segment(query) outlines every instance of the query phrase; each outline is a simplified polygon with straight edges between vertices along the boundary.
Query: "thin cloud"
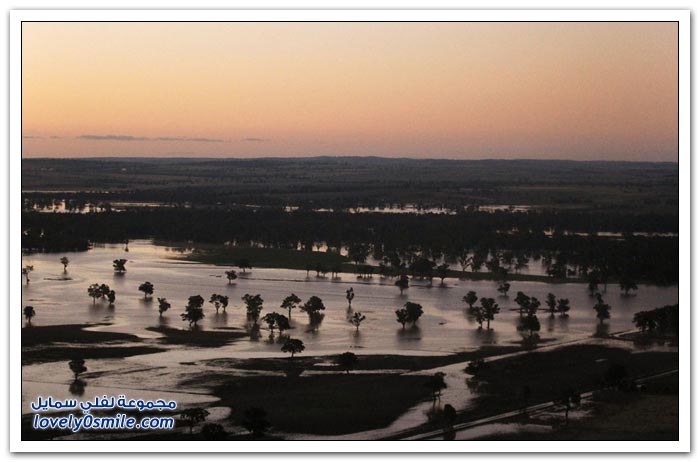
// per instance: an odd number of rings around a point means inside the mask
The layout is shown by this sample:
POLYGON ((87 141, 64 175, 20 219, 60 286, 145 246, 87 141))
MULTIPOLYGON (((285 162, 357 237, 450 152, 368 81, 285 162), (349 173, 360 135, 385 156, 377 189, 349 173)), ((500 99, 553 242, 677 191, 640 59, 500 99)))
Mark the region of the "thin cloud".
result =
POLYGON ((94 140, 103 141, 107 140, 112 141, 146 141, 149 139, 145 137, 136 137, 129 135, 95 135, 90 134, 86 135, 82 135, 77 138, 87 140, 94 140))
POLYGON ((244 138, 239 141, 246 142, 264 142, 268 140, 261 138, 256 138, 251 137, 247 138, 244 138))
POLYGON ((25 139, 41 139, 44 137, 33 135, 23 135, 22 138, 25 139))
POLYGON ((194 137, 157 137, 153 138, 149 137, 140 137, 129 135, 101 135, 87 134, 77 137, 78 139, 98 141, 173 141, 196 142, 225 142, 225 140, 216 138, 194 137))

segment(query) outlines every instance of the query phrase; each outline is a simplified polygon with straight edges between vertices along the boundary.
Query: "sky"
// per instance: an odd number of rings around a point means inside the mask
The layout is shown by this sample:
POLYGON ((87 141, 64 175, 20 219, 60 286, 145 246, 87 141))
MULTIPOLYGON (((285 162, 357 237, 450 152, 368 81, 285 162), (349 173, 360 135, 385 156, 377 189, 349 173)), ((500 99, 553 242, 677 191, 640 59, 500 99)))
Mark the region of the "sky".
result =
POLYGON ((22 157, 293 157, 326 155, 472 159, 503 158, 656 161, 678 161, 677 23, 156 23, 114 23, 24 22, 22 28, 22 157))

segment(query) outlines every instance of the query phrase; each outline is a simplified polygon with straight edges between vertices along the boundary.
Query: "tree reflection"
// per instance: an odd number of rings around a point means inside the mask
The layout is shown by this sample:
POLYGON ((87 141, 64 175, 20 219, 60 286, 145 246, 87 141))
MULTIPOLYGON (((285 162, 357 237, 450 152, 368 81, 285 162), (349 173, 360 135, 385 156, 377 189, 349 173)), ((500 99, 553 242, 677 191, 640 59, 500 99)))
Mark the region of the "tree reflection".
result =
POLYGON ((86 382, 80 379, 75 379, 77 380, 72 381, 69 387, 69 391, 72 395, 77 396, 83 396, 85 392, 86 384, 87 386, 86 382))

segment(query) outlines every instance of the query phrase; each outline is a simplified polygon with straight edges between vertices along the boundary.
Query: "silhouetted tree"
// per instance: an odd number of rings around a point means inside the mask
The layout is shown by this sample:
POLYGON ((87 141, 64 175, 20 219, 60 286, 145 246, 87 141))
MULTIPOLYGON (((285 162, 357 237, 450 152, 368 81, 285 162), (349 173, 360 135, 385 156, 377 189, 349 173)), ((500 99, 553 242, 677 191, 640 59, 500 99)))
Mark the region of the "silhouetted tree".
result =
POLYGON ((25 306, 23 310, 23 314, 26 320, 28 325, 31 325, 31 320, 36 314, 36 313, 33 306, 25 306))
POLYGON ((188 297, 188 303, 185 308, 185 312, 181 314, 182 321, 188 321, 191 328, 194 325, 196 328, 198 322, 205 317, 202 307, 204 303, 204 299, 199 295, 197 295, 188 297))
POLYGON ((352 316, 349 322, 355 326, 357 331, 359 331, 359 328, 361 324, 366 318, 361 312, 355 312, 352 316))
POLYGON ((397 322, 401 323, 403 329, 404 328, 405 330, 405 326, 409 321, 409 316, 408 312, 406 308, 402 308, 395 311, 396 317, 397 322))
POLYGON ((462 299, 465 303, 469 305, 469 307, 470 313, 473 308, 474 304, 479 300, 475 291, 469 291, 462 299))
POLYGON ((353 300, 355 296, 354 291, 352 287, 351 287, 347 290, 346 291, 346 298, 348 301, 348 306, 351 307, 352 301, 353 300))
POLYGON ((237 265, 242 271, 244 274, 246 271, 246 269, 252 269, 251 263, 250 260, 244 258, 238 260, 237 265))
POLYGON ((210 413, 205 409, 197 407, 195 408, 190 408, 183 410, 180 414, 180 418, 189 428, 190 434, 194 433, 193 432, 193 427, 199 423, 204 422, 210 413))
POLYGON ((144 299, 151 297, 154 292, 154 285, 150 282, 146 281, 139 286, 138 290, 144 293, 144 299))
POLYGON ((346 352, 337 356, 335 362, 339 367, 346 371, 347 374, 349 374, 350 370, 357 364, 358 360, 357 356, 351 352, 346 352))
POLYGON ((228 270, 230 271, 225 271, 225 274, 228 281, 229 286, 233 280, 237 279, 237 274, 235 270, 228 270))
POLYGON ((260 313, 263 308, 263 300, 259 294, 253 295, 249 294, 245 294, 242 299, 246 305, 247 318, 255 323, 258 321, 260 313))
POLYGON ((70 261, 66 256, 64 256, 60 258, 60 263, 63 265, 64 269, 64 273, 67 272, 67 267, 70 261))
POLYGON ((221 307, 225 313, 229 302, 229 297, 224 295, 212 294, 210 298, 209 302, 215 306, 216 311, 217 315, 221 307))
POLYGON ((30 277, 29 276, 32 271, 33 273, 34 268, 33 265, 27 265, 22 268, 22 274, 26 279, 26 284, 28 285, 30 281, 30 277))
POLYGON ((436 268, 437 277, 440 278, 441 282, 441 286, 444 286, 444 279, 447 277, 449 269, 449 264, 445 263, 440 265, 436 268))
POLYGON ((627 296, 631 290, 637 290, 637 286, 635 282, 627 275, 624 275, 620 280, 620 288, 624 293, 627 296))
POLYGON ((78 381, 79 375, 87 371, 87 367, 85 365, 85 360, 77 358, 69 361, 69 367, 74 375, 74 380, 78 381))
POLYGON ((445 381, 445 373, 441 372, 438 372, 429 377, 430 378, 426 381, 425 386, 430 390, 433 400, 435 401, 441 396, 442 390, 447 388, 447 385, 445 381))
POLYGON ((287 353, 291 353, 291 358, 293 358, 296 353, 301 353, 305 348, 303 341, 299 339, 290 338, 286 340, 281 349, 282 352, 287 353))
POLYGON ((487 323, 487 329, 490 329, 490 322, 494 319, 496 314, 500 312, 499 306, 493 298, 480 298, 481 305, 480 309, 482 323, 484 319, 487 323))
POLYGON ((90 285, 87 290, 88 295, 93 299, 93 306, 96 302, 96 299, 100 298, 105 297, 108 292, 109 294, 109 287, 104 284, 101 285, 96 283, 90 285))
POLYGON ((560 314, 561 317, 567 317, 570 309, 569 299, 562 298, 558 300, 557 305, 557 310, 560 314))
POLYGON ((414 325, 415 325, 423 313, 422 305, 408 301, 403 305, 406 310, 408 315, 408 321, 414 325))
POLYGON ((293 293, 286 297, 283 301, 280 307, 288 310, 288 317, 291 321, 291 313, 293 309, 297 308, 298 304, 301 303, 301 299, 293 293))
POLYGON ((501 281, 497 289, 503 296, 507 296, 507 294, 511 286, 507 281, 501 281))
POLYGON ((603 324, 604 320, 609 319, 610 317, 610 312, 611 308, 609 304, 604 303, 601 293, 596 293, 596 303, 593 308, 596 312, 596 316, 599 320, 600 324, 603 324))
POLYGON ((401 275, 395 282, 395 285, 400 289, 400 293, 403 294, 403 291, 409 288, 409 281, 408 277, 404 274, 405 275, 401 275))
POLYGON ((114 290, 109 290, 107 293, 106 298, 107 296, 109 306, 111 307, 114 305, 116 298, 116 294, 114 290))
POLYGON ((557 302, 556 297, 553 293, 549 293, 547 294, 546 303, 551 317, 554 317, 557 310, 557 302))
POLYGON ((319 297, 315 296, 311 296, 306 303, 301 306, 301 310, 308 314, 310 319, 317 318, 321 311, 325 310, 326 308, 323 302, 319 297))
POLYGON ((115 259, 113 262, 113 267, 114 271, 120 274, 121 274, 127 271, 126 270, 125 266, 128 260, 124 259, 115 259))
POLYGON ((529 297, 525 294, 523 292, 519 291, 516 295, 515 301, 516 303, 519 307, 519 313, 522 318, 524 312, 528 309, 530 302, 530 297, 529 297))
POLYGON ((168 302, 166 298, 158 298, 159 308, 159 316, 162 317, 163 313, 170 309, 172 305, 168 302))

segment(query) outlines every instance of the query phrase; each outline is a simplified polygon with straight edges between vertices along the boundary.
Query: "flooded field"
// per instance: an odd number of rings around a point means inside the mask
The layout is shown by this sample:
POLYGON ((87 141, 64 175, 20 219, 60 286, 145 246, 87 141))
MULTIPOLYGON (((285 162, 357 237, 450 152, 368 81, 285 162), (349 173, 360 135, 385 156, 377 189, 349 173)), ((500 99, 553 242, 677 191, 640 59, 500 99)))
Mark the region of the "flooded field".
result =
MULTIPOLYGON (((180 388, 181 380, 206 372, 216 372, 219 366, 204 362, 209 359, 284 357, 278 338, 271 339, 266 328, 251 331, 241 297, 247 293, 261 295, 264 300, 263 314, 274 311, 286 314, 279 306, 283 298, 293 292, 304 301, 313 295, 319 296, 326 306, 325 317, 317 330, 311 329, 305 314, 298 310, 292 313, 292 329, 286 333, 305 342, 306 349, 301 356, 320 356, 352 351, 359 355, 386 354, 419 356, 448 354, 473 350, 485 345, 519 345, 523 338, 517 329, 518 315, 514 298, 518 290, 544 301, 548 292, 571 301, 569 318, 553 317, 543 311, 539 314, 542 341, 559 343, 584 339, 601 332, 593 309, 594 299, 587 291, 585 284, 552 284, 513 281, 508 298, 498 294, 496 282, 447 279, 443 288, 436 279, 432 285, 415 280, 402 296, 392 280, 375 276, 367 281, 345 273, 336 279, 307 276, 305 271, 276 269, 251 269, 229 285, 223 272, 229 268, 177 261, 181 251, 143 241, 133 241, 126 252, 124 245, 106 245, 81 253, 66 253, 70 261, 66 273, 58 259, 65 254, 35 254, 23 256, 23 265, 34 265, 30 283, 22 288, 22 305, 33 305, 37 313, 31 324, 41 326, 90 323, 99 325, 89 329, 137 335, 148 345, 157 345, 166 351, 118 359, 87 360, 87 394, 133 392, 145 397, 161 391, 168 396, 176 394, 181 405, 214 402, 205 382, 195 387, 180 388), (212 304, 205 303, 205 318, 200 324, 204 332, 240 332, 242 336, 223 346, 207 347, 164 345, 159 342, 160 333, 149 329, 164 327, 188 330, 187 323, 180 319, 188 297, 199 294, 207 300, 213 293, 229 295, 230 303, 226 311, 217 314, 212 304), (462 299, 468 290, 475 290, 479 297, 494 297, 501 307, 490 331, 477 329, 477 324, 466 315, 466 306, 462 299), (415 328, 402 329, 394 314, 407 300, 423 305, 424 314, 415 328), (105 302, 94 303, 86 291, 92 283, 108 284, 117 294, 113 309, 105 302), (344 291, 354 288, 353 310, 362 312, 367 318, 358 331, 348 321, 349 310, 344 291), (137 287, 147 280, 155 286, 153 300, 146 300, 137 287), (118 258, 128 259, 125 275, 114 274, 111 261, 118 258), (157 297, 166 297, 173 307, 159 318, 157 297)), ((605 333, 633 329, 632 318, 635 312, 678 302, 678 287, 641 286, 635 295, 623 296, 616 285, 610 285, 603 297, 612 307, 610 322, 601 327, 605 333)), ((23 403, 25 408, 36 395, 66 396, 72 378, 65 361, 57 361, 23 366, 23 403)), ((449 367, 447 397, 459 408, 466 406, 469 400, 461 367, 449 367)), ((425 418, 425 404, 411 409, 384 432, 403 428, 425 418)))

